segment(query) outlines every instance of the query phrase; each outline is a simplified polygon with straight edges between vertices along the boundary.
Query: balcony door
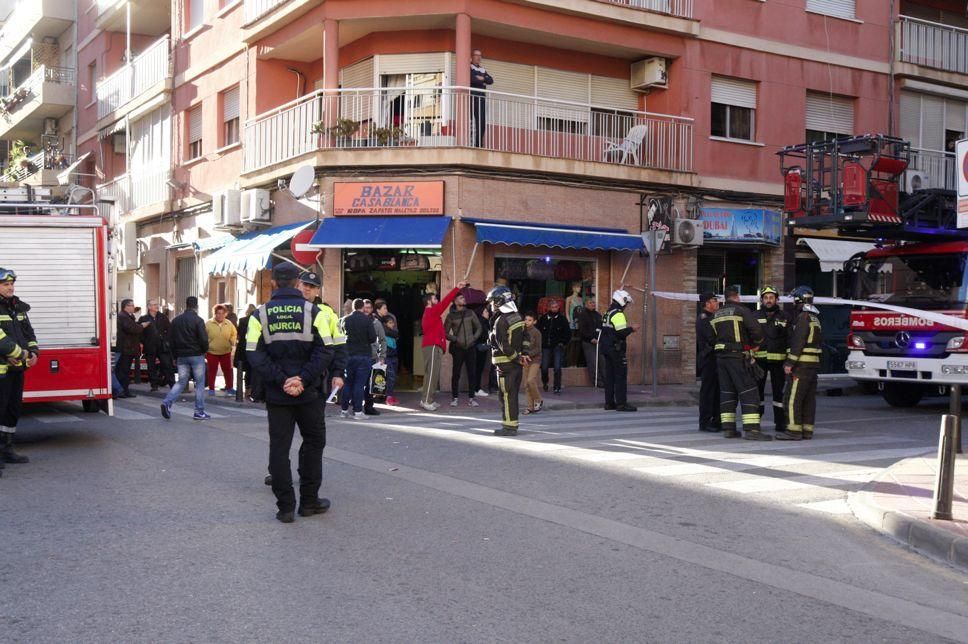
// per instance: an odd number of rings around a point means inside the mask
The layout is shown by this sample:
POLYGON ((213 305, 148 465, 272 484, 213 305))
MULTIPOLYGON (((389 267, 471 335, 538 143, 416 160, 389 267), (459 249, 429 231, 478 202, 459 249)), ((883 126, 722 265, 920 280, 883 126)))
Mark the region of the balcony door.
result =
POLYGON ((416 141, 418 145, 439 145, 443 143, 441 137, 446 136, 451 102, 442 88, 445 82, 445 73, 441 72, 430 72, 381 75, 381 90, 380 128, 400 128, 407 139, 416 141))

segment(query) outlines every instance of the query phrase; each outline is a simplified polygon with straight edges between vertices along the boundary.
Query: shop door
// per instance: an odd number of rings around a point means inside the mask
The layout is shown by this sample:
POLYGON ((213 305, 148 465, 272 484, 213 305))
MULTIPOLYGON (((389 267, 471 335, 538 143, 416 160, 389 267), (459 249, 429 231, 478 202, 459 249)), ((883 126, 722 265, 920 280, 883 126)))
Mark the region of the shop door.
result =
POLYGON ((194 257, 181 258, 177 260, 176 297, 176 311, 184 311, 185 303, 187 297, 192 296, 198 297, 199 293, 197 274, 197 263, 194 257))
POLYGON ((721 295, 728 286, 739 286, 742 295, 755 295, 759 287, 760 251, 745 249, 704 249, 698 255, 697 286, 698 292, 711 291, 721 295))

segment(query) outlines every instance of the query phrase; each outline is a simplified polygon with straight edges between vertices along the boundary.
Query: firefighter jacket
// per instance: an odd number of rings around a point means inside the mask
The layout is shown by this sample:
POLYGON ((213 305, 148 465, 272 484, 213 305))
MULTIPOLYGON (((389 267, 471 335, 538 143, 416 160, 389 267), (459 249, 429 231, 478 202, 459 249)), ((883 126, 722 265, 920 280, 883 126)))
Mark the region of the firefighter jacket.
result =
POLYGON ((509 364, 519 362, 523 350, 524 328, 524 322, 518 312, 498 312, 493 322, 489 336, 489 344, 491 348, 492 361, 498 369, 509 364))
POLYGON ((610 307, 603 317, 599 342, 600 350, 608 352, 625 353, 626 349, 626 339, 634 331, 629 325, 623 308, 613 301, 610 307))
POLYGON ((714 354, 715 338, 715 334, 711 325, 712 314, 704 310, 697 315, 696 328, 697 354, 696 365, 697 363, 697 372, 701 373, 707 362, 711 360, 715 360, 714 354))
POLYGON ((727 301, 720 310, 713 314, 711 322, 715 335, 714 351, 721 356, 740 356, 746 352, 759 346, 763 341, 763 332, 752 311, 741 303, 727 301))
POLYGON ((805 304, 797 315, 794 328, 791 334, 790 345, 785 362, 785 366, 811 368, 819 369, 822 352, 823 336, 818 310, 813 305, 805 304))
POLYGON ((318 398, 317 389, 322 372, 331 367, 335 351, 327 322, 324 315, 314 303, 306 301, 296 288, 285 288, 274 291, 271 300, 255 311, 248 320, 246 338, 247 361, 259 374, 265 386, 267 403, 278 405, 294 405, 312 402, 318 398), (283 391, 284 382, 295 375, 301 378, 304 390, 299 396, 291 396, 283 391))
POLYGON ((29 305, 15 296, 10 299, 0 297, 0 355, 20 360, 19 365, 11 365, 8 360, 0 360, 0 378, 10 371, 26 369, 27 361, 31 354, 39 354, 39 348, 34 331, 27 315, 30 309, 29 305))
POLYGON ((763 332, 764 340, 754 355, 756 359, 771 362, 783 362, 786 358, 789 345, 789 330, 790 326, 788 317, 778 305, 769 308, 763 307, 756 312, 756 318, 763 332))

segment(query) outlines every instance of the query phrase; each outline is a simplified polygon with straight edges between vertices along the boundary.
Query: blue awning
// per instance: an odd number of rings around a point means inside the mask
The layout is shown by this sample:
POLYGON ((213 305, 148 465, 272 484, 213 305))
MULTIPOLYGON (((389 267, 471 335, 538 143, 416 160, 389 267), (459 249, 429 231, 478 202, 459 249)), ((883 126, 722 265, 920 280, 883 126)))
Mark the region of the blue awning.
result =
POLYGON ((451 220, 449 216, 343 216, 323 219, 312 239, 306 246, 313 248, 440 248, 451 220))
POLYGON ((272 254, 279 246, 288 242, 299 232, 312 224, 310 220, 243 234, 204 259, 205 272, 214 275, 224 275, 237 274, 252 275, 257 271, 269 267, 272 254))
POLYGON ((222 235, 204 238, 196 240, 192 245, 195 250, 200 252, 217 250, 225 246, 236 239, 233 235, 222 235))
POLYGON ((475 227, 477 242, 512 245, 584 250, 612 250, 617 251, 630 250, 635 251, 644 249, 643 239, 640 235, 596 229, 585 229, 572 227, 536 226, 519 223, 495 223, 471 220, 475 227))

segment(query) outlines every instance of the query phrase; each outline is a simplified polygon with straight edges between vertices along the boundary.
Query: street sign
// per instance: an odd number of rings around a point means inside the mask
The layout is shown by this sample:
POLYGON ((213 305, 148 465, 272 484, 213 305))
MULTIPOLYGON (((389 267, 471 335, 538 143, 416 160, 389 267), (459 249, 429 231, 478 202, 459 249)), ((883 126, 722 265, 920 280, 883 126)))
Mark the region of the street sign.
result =
POLYGON ((320 250, 316 248, 308 248, 304 246, 310 242, 315 232, 313 229, 305 229, 296 234, 291 241, 291 250, 294 261, 302 266, 313 267, 320 250))
POLYGON ((968 228, 968 139, 957 141, 956 148, 956 163, 957 185, 958 198, 957 203, 957 228, 968 228))

